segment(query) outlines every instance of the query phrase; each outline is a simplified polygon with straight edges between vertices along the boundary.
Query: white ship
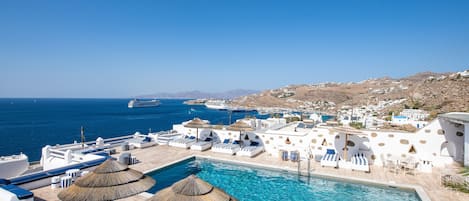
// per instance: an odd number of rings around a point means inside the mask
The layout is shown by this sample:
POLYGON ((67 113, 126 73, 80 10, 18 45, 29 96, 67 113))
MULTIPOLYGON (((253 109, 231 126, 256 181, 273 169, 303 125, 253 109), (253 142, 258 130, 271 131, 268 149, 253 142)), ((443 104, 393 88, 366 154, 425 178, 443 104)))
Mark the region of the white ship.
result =
POLYGON ((5 156, 0 157, 0 178, 9 178, 21 175, 23 173, 27 170, 28 170, 29 165, 28 158, 26 155, 21 153, 21 154, 17 155, 5 156))
POLYGON ((225 110, 229 109, 228 108, 227 104, 226 106, 226 101, 224 100, 208 100, 207 102, 206 100, 205 106, 210 109, 225 110))
POLYGON ((160 105, 160 101, 158 100, 145 100, 132 99, 134 100, 130 100, 128 104, 128 108, 132 108, 147 107, 155 107, 160 105))

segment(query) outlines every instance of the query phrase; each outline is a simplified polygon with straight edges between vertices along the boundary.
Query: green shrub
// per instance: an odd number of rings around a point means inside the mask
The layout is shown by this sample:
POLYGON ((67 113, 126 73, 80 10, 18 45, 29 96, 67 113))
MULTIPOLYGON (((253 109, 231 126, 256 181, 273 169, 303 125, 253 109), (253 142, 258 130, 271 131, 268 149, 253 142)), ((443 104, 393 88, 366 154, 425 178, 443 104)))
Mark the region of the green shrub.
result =
POLYGON ((357 129, 361 129, 364 128, 363 124, 360 122, 350 122, 349 125, 350 126, 357 129))

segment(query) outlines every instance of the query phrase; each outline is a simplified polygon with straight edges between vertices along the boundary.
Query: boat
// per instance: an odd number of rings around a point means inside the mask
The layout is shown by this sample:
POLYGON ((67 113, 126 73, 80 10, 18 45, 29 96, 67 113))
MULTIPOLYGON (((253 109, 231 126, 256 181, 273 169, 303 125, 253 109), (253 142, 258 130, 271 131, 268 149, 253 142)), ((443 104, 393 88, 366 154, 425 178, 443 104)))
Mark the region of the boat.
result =
POLYGON ((230 107, 226 109, 229 110, 233 112, 250 112, 257 111, 256 109, 244 107, 230 107))
POLYGON ((130 100, 128 104, 128 108, 132 108, 149 107, 155 107, 160 105, 160 101, 158 100, 144 100, 132 99, 134 100, 130 100))
POLYGON ((22 154, 16 155, 4 156, 0 157, 0 178, 10 178, 18 176, 22 174, 26 171, 28 170, 29 165, 28 158, 25 154, 21 153, 22 154))
POLYGON ((208 100, 205 104, 206 107, 210 109, 225 110, 229 109, 228 108, 227 104, 226 106, 226 101, 224 100, 208 100))

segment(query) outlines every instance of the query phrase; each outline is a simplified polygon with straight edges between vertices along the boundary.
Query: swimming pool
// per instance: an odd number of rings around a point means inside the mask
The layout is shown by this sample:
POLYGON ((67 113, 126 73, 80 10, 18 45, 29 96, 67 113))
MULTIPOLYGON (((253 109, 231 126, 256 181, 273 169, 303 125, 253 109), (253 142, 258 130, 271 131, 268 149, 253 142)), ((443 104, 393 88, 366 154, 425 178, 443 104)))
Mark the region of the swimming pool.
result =
POLYGON ((345 200, 376 201, 374 200, 386 201, 397 200, 416 201, 420 200, 416 192, 412 190, 407 190, 388 187, 375 186, 321 178, 301 176, 285 171, 279 171, 241 165, 194 157, 147 174, 157 180, 157 184, 147 192, 154 193, 167 187, 191 174, 195 174, 200 178, 224 190, 241 201, 289 200, 293 201, 320 200, 334 201, 345 200))

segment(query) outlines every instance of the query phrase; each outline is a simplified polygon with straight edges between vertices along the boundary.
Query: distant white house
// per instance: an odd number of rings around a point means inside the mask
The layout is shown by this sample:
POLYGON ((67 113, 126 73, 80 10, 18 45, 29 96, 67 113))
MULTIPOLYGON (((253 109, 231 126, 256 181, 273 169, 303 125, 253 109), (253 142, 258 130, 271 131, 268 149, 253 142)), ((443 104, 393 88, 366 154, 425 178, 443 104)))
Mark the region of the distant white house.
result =
POLYGON ((469 76, 469 70, 464 70, 466 71, 458 72, 459 75, 465 78, 468 78, 469 76))
POLYGON ((418 109, 404 109, 401 113, 400 111, 400 116, 404 116, 411 120, 418 121, 424 121, 429 115, 429 113, 425 111, 418 109))
POLYGON ((311 120, 315 122, 322 122, 322 120, 321 115, 317 114, 318 113, 314 113, 310 115, 309 118, 311 120))
POLYGON ((392 118, 391 123, 395 125, 404 125, 409 124, 417 128, 421 128, 425 127, 428 123, 429 122, 425 121, 414 120, 406 116, 401 115, 397 116, 394 116, 393 114, 392 118))

